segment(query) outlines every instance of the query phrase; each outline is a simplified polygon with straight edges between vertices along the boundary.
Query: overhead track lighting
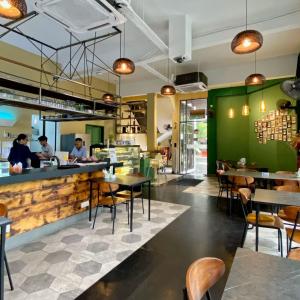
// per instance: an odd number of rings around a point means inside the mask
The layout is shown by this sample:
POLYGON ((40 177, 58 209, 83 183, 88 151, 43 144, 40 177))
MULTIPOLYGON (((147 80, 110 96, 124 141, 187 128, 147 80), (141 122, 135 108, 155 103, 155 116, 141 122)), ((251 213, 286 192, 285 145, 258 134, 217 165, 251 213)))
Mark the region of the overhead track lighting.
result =
POLYGON ((246 1, 246 30, 240 32, 236 35, 232 41, 231 46, 232 51, 237 54, 245 54, 253 52, 259 49, 263 44, 263 38, 262 34, 258 31, 254 30, 249 30, 247 27, 248 23, 247 25, 248 20, 247 19, 248 15, 247 6, 247 0, 246 1))
POLYGON ((0 17, 1 17, 14 20, 17 19, 24 17, 27 13, 27 6, 25 0, 0 0, 0 17))

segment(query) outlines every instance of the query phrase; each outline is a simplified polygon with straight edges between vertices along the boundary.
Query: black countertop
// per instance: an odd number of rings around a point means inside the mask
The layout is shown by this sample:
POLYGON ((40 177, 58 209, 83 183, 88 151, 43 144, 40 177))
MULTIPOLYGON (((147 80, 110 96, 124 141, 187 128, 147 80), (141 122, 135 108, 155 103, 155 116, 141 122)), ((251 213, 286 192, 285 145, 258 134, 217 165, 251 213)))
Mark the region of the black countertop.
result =
MULTIPOLYGON (((56 178, 82 173, 87 173, 102 170, 108 167, 108 164, 105 162, 101 163, 83 165, 78 168, 66 169, 57 169, 57 167, 49 167, 33 169, 26 169, 20 174, 14 174, 4 177, 0 177, 0 185, 3 185, 19 183, 37 180, 42 180, 47 179, 56 178)), ((109 166, 118 167, 122 166, 122 163, 113 163, 109 166)))

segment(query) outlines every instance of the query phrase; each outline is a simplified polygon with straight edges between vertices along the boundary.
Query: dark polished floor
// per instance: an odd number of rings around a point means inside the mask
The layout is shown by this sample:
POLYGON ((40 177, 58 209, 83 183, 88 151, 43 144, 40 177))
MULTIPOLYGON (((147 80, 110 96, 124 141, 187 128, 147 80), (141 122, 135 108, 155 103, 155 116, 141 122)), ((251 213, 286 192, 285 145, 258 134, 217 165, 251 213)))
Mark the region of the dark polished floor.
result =
POLYGON ((207 256, 213 256, 223 259, 226 265, 226 273, 222 280, 211 290, 212 299, 220 299, 223 291, 236 249, 240 244, 243 226, 242 222, 237 219, 229 218, 223 210, 217 209, 216 204, 216 198, 207 196, 184 193, 181 192, 187 187, 182 186, 166 185, 153 189, 151 199, 188 205, 192 207, 183 214, 132 255, 76 299, 92 299, 121 300, 125 299, 136 300, 183 300, 182 289, 185 285, 185 274, 188 267, 194 260, 207 256))

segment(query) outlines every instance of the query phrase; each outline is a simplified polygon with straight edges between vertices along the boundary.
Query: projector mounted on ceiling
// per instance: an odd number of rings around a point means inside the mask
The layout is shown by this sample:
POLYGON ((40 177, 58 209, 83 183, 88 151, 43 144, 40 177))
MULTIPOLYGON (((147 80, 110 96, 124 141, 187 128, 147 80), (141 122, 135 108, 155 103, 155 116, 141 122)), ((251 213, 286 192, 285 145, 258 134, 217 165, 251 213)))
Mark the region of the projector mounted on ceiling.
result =
POLYGON ((71 32, 78 33, 94 32, 103 29, 122 24, 126 22, 126 18, 121 14, 106 0, 36 0, 36 6, 38 11, 46 15, 62 25, 71 32))

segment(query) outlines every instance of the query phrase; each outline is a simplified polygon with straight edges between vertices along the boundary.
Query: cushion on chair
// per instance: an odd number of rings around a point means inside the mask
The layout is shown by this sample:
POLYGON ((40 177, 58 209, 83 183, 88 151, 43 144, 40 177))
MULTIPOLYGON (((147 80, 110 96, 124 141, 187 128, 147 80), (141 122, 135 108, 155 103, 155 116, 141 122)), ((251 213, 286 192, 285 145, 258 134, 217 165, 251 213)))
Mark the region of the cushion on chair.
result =
POLYGON ((110 206, 114 205, 115 204, 113 203, 118 204, 127 202, 128 199, 119 197, 114 197, 114 202, 113 201, 111 196, 106 196, 108 197, 102 197, 99 201, 99 205, 110 206))
MULTIPOLYGON (((117 196, 118 197, 130 199, 131 195, 131 191, 127 190, 123 190, 125 191, 121 191, 116 194, 117 196)), ((138 197, 142 195, 142 194, 141 190, 140 192, 133 192, 133 198, 134 198, 138 197)))
MULTIPOLYGON (((274 216, 270 215, 262 214, 260 212, 259 217, 259 222, 274 222, 275 219, 274 216)), ((251 213, 247 215, 247 219, 249 223, 257 222, 256 221, 256 215, 255 213, 251 213)))

